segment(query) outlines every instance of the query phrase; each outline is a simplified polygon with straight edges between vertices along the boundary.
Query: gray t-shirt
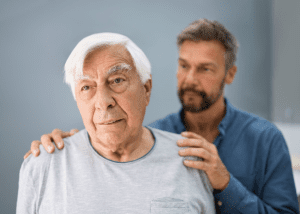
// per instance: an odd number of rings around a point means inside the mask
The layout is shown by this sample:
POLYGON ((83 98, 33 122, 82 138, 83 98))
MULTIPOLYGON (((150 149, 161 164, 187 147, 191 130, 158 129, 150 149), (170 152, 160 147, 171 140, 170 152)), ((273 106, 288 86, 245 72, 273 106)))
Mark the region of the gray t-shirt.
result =
POLYGON ((87 131, 83 130, 71 137, 63 139, 66 147, 62 150, 55 150, 54 154, 49 154, 40 146, 41 153, 38 158, 31 156, 24 160, 20 172, 17 208, 17 214, 49 213, 68 214, 96 213, 119 214, 135 213, 140 214, 146 213, 159 214, 170 213, 174 214, 189 213, 215 213, 214 202, 212 188, 206 175, 203 171, 185 167, 183 163, 183 158, 178 155, 179 148, 176 143, 182 136, 152 128, 149 128, 155 138, 155 143, 152 149, 144 156, 136 160, 128 162, 117 162, 106 159, 97 153, 90 144, 87 131))

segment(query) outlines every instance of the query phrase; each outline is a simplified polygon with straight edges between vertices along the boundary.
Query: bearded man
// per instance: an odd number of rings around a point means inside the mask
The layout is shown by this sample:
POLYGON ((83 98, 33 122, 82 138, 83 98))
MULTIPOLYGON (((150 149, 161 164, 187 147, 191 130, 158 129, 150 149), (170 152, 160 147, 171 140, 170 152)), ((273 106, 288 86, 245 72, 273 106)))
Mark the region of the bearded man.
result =
MULTIPOLYGON (((181 147, 189 147, 179 151, 180 156, 196 156, 201 160, 185 160, 184 165, 205 171, 214 189, 215 206, 218 213, 299 213, 298 205, 289 152, 282 134, 272 123, 255 115, 236 109, 224 96, 224 86, 233 82, 237 69, 235 64, 238 45, 234 36, 219 22, 201 19, 192 23, 177 36, 177 43, 179 52, 177 78, 178 82, 178 94, 183 107, 179 112, 171 114, 149 125, 162 130, 180 134, 189 139, 181 139, 176 143, 181 147)), ((56 129, 51 134, 43 135, 41 140, 50 153, 54 151, 52 139, 60 150, 63 146, 62 138, 71 134, 56 129)), ((31 151, 37 156, 39 152, 38 148, 40 141, 32 141, 31 151)))

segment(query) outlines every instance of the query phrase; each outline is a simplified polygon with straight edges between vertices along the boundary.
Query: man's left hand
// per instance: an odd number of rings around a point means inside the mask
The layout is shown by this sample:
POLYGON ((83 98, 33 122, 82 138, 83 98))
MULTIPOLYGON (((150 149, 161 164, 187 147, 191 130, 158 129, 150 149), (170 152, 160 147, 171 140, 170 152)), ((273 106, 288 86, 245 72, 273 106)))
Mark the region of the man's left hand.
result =
POLYGON ((199 135, 192 132, 184 132, 180 134, 188 139, 181 139, 177 141, 177 145, 181 147, 191 147, 189 148, 182 149, 178 152, 180 156, 194 156, 204 159, 199 161, 185 160, 184 163, 187 167, 198 169, 205 171, 210 181, 213 188, 217 190, 224 190, 228 184, 230 179, 230 175, 226 167, 221 160, 218 153, 217 149, 215 145, 209 142, 204 138, 199 135))

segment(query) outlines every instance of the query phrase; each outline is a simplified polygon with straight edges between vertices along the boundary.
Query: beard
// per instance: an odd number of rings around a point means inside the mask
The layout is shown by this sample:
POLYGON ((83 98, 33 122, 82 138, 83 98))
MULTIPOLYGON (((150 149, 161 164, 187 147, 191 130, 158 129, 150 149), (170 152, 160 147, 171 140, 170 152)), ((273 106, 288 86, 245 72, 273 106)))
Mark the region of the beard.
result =
POLYGON ((198 113, 209 109, 221 96, 223 92, 224 84, 224 80, 223 80, 219 88, 218 92, 210 96, 209 97, 205 91, 198 91, 193 87, 188 87, 183 89, 179 89, 178 91, 178 95, 184 111, 185 111, 193 113, 198 113), (201 99, 200 100, 198 103, 193 102, 192 104, 190 104, 186 103, 184 97, 185 92, 192 92, 201 99))

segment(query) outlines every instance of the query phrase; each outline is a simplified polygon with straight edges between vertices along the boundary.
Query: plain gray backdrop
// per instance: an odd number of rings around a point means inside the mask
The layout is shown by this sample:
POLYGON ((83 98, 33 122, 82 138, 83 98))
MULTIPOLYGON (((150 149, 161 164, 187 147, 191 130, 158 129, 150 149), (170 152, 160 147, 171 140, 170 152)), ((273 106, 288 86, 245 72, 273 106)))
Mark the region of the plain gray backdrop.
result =
POLYGON ((239 108, 271 120, 272 32, 272 1, 250 0, 245 1, 235 0, 192 0, 188 1, 180 0, 163 1, 159 0, 144 1, 140 0, 99 1, 59 1, 37 0, 16 1, 0 0, 0 7, 0 184, 0 213, 15 213, 18 185, 18 177, 24 154, 28 151, 32 140, 40 139, 40 135, 51 132, 55 127, 66 131, 75 128, 80 129, 84 128, 79 112, 70 90, 63 82, 63 66, 69 55, 77 43, 83 38, 93 33, 106 32, 112 32, 124 34, 134 41, 146 54, 152 65, 153 87, 151 98, 144 121, 145 125, 170 113, 178 111, 180 106, 176 91, 176 82, 177 56, 176 37, 180 31, 193 21, 200 18, 205 18, 217 20, 226 26, 236 37, 240 45, 237 60, 238 73, 233 84, 226 87, 226 96, 232 104, 239 108))

